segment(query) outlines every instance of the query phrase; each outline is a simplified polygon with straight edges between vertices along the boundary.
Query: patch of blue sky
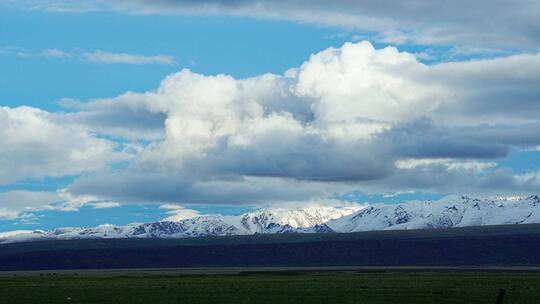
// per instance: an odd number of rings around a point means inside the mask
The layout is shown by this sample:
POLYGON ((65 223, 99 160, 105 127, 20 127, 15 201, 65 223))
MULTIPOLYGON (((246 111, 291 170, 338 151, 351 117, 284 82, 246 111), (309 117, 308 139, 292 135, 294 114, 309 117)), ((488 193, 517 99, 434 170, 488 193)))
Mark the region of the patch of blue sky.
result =
MULTIPOLYGON (((189 68, 196 72, 207 74, 226 73, 238 78, 250 77, 264 73, 282 73, 292 67, 297 67, 314 53, 332 46, 337 47, 348 41, 367 39, 373 42, 377 48, 389 45, 377 42, 376 33, 344 32, 337 28, 317 26, 284 21, 265 20, 242 17, 212 16, 134 15, 107 12, 74 14, 8 9, 2 9, 0 13, 0 48, 20 48, 21 52, 31 54, 25 56, 0 52, 0 88, 0 104, 9 106, 30 105, 53 111, 69 111, 56 102, 62 98, 70 98, 82 100, 115 96, 127 91, 145 91, 155 89, 164 77, 183 68, 189 68), (49 58, 38 55, 45 49, 58 49, 70 54, 79 54, 98 50, 114 53, 125 53, 149 56, 162 55, 172 56, 176 61, 172 64, 108 64, 82 61, 79 57, 49 58)), ((407 44, 398 46, 400 50, 422 54, 424 62, 437 62, 449 47, 431 47, 407 44)))
POLYGON ((209 74, 227 73, 237 77, 248 77, 268 72, 281 73, 300 64, 313 53, 332 45, 339 46, 341 42, 323 38, 334 33, 335 29, 316 27, 287 22, 265 21, 247 18, 184 16, 138 16, 110 13, 91 13, 71 14, 31 11, 6 10, 0 12, 0 47, 18 47, 30 54, 37 54, 46 49, 58 49, 68 53, 100 50, 108 52, 136 54, 149 56, 164 55, 175 57, 175 63, 170 65, 154 64, 133 65, 125 64, 109 64, 85 62, 74 58, 47 58, 40 56, 20 56, 13 54, 0 54, 0 65, 2 69, 0 76, 0 104, 12 106, 25 104, 55 111, 62 110, 57 101, 62 98, 86 99, 113 96, 129 91, 144 91, 154 89, 165 76, 183 68, 190 68, 198 73, 209 74))
POLYGON ((64 211, 52 210, 34 212, 32 217, 15 220, 0 221, 0 231, 21 230, 33 230, 35 229, 48 230, 60 227, 93 227, 104 224, 109 224, 122 225, 134 222, 147 222, 159 220, 164 217, 164 210, 160 210, 157 205, 143 206, 145 205, 125 205, 115 208, 97 209, 90 207, 83 207, 78 211, 64 211))
POLYGON ((540 170, 540 151, 532 150, 520 150, 514 149, 509 155, 508 157, 501 159, 497 161, 498 167, 506 167, 511 168, 515 173, 520 174, 540 170))
MULTIPOLYGON (((0 220, 0 232, 18 230, 48 230, 60 227, 93 227, 104 224, 124 225, 131 223, 137 223, 159 221, 169 216, 166 209, 160 209, 158 204, 128 204, 113 208, 98 209, 88 206, 80 208, 79 211, 68 211, 50 210, 34 212, 31 217, 25 217, 15 220, 0 220)), ((234 206, 226 205, 222 206, 210 205, 188 205, 184 207, 199 211, 202 214, 238 215, 247 212, 252 211, 254 207, 246 206, 234 206)))

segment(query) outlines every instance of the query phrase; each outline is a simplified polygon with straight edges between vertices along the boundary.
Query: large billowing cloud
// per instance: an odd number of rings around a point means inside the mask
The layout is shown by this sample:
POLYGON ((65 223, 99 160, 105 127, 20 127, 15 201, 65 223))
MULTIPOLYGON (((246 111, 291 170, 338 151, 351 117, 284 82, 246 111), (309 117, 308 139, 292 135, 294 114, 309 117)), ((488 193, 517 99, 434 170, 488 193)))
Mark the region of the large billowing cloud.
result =
POLYGON ((104 167, 110 162, 122 159, 123 153, 116 151, 116 144, 110 141, 98 138, 86 128, 79 125, 62 123, 59 115, 46 112, 35 108, 25 107, 12 108, 6 107, 0 107, 0 168, 0 185, 30 178, 56 177, 94 171, 104 167))
POLYGON ((69 0, 19 0, 6 2, 13 5, 22 5, 35 9, 62 11, 114 10, 140 14, 215 14, 291 20, 372 32, 376 32, 380 40, 395 44, 411 42, 431 45, 435 44, 460 45, 472 49, 506 48, 517 49, 537 49, 540 45, 540 26, 537 19, 540 13, 540 3, 536 1, 504 0, 488 1, 484 0, 478 1, 435 1, 427 0, 405 1, 383 0, 376 1, 362 0, 290 0, 286 1, 264 0, 106 0, 95 1, 69 0))
MULTIPOLYGON (((254 204, 327 198, 354 190, 387 191, 423 190, 445 192, 530 192, 537 188, 540 182, 535 172, 517 174, 508 169, 498 167, 494 160, 507 156, 511 149, 528 149, 540 145, 537 116, 540 92, 540 55, 519 55, 494 59, 429 65, 422 64, 412 55, 393 48, 376 49, 367 41, 328 49, 313 55, 299 67, 290 69, 283 75, 266 74, 246 79, 236 79, 227 75, 206 76, 186 70, 167 76, 156 90, 142 93, 128 92, 117 97, 83 103, 70 102, 75 111, 67 114, 52 114, 31 108, 3 109, 21 116, 19 125, 40 129, 41 135, 23 131, 21 127, 14 128, 2 137, 13 148, 0 152, 25 165, 12 168, 16 174, 4 174, 5 181, 34 177, 86 173, 67 188, 69 195, 124 202, 254 204), (117 159, 127 161, 125 166, 106 167, 106 163, 117 159), (120 149, 104 137, 121 138, 120 149), (27 155, 26 143, 36 146, 32 155, 27 155), (47 157, 43 163, 36 160, 47 157)), ((9 117, 7 126, 15 125, 9 117)))

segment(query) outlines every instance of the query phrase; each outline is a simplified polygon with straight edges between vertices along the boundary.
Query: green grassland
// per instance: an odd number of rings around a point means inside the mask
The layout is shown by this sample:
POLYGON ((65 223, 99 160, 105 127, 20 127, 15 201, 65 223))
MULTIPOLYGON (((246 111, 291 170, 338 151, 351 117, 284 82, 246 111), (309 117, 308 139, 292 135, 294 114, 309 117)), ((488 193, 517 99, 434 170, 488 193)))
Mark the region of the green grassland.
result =
POLYGON ((217 303, 411 303, 495 303, 498 291, 501 287, 507 290, 504 303, 540 303, 540 273, 490 272, 444 272, 340 271, 313 271, 307 272, 291 271, 251 272, 241 271, 218 272, 206 271, 195 272, 175 271, 156 271, 121 270, 115 271, 12 272, 0 274, 0 303, 217 303))

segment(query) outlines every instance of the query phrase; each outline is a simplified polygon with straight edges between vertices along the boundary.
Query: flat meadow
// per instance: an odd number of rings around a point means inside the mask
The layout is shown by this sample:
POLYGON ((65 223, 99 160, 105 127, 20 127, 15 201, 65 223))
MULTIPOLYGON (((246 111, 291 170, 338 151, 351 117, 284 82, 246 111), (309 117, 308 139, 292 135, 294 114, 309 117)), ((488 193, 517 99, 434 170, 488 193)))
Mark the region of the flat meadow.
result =
POLYGON ((287 271, 278 269, 274 271, 208 271, 156 270, 58 271, 8 272, 0 274, 0 303, 216 303, 418 303, 495 303, 499 289, 506 289, 506 294, 503 303, 540 303, 540 273, 532 272, 514 272, 400 271, 287 271))

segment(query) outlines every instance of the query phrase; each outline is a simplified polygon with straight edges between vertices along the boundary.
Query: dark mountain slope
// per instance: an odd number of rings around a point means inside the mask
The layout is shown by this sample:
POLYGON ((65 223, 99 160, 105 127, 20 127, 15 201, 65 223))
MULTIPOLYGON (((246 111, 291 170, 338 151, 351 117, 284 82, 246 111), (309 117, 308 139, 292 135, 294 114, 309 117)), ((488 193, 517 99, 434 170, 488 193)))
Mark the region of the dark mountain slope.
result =
POLYGON ((189 267, 252 266, 336 266, 340 265, 423 266, 474 266, 487 265, 510 266, 540 266, 540 224, 489 226, 443 229, 391 231, 379 231, 341 234, 281 234, 180 239, 92 239, 57 241, 41 241, 0 245, 0 270, 76 269, 189 267))

